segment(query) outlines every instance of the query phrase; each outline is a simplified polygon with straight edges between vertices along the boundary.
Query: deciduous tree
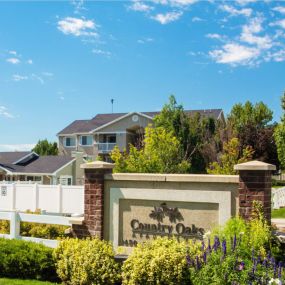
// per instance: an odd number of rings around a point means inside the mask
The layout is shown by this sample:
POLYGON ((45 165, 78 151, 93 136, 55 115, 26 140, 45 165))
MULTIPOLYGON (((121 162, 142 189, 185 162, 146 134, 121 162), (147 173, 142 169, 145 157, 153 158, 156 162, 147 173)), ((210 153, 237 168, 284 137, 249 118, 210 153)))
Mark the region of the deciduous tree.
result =
POLYGON ((37 153, 37 154, 42 156, 51 155, 58 155, 58 147, 56 142, 48 142, 48 140, 46 139, 42 140, 39 140, 35 147, 31 150, 33 151, 37 153))

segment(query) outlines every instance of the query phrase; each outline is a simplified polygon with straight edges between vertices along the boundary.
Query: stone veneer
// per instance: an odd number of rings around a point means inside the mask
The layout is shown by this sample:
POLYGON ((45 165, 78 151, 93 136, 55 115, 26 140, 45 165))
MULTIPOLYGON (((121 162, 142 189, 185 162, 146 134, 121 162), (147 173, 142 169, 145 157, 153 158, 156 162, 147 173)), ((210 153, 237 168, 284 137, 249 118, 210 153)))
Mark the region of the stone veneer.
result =
POLYGON ((100 161, 90 163, 86 163, 80 166, 85 170, 84 198, 84 221, 82 225, 73 225, 72 230, 73 235, 79 238, 91 236, 95 236, 103 239, 103 231, 104 197, 104 175, 112 172, 113 164, 108 163, 100 161))
POLYGON ((235 170, 239 170, 239 215, 243 218, 247 220, 251 218, 253 207, 253 201, 259 201, 263 207, 265 217, 270 224, 271 220, 271 189, 272 185, 271 178, 271 172, 277 169, 274 165, 268 164, 258 161, 252 161, 245 163, 235 165, 235 170))

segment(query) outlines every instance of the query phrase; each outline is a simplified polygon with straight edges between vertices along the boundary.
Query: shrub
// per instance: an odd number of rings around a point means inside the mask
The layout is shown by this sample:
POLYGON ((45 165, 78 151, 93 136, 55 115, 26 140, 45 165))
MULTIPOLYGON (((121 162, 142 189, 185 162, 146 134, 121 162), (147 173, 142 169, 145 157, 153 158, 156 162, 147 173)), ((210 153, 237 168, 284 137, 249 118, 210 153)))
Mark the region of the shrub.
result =
POLYGON ((158 285, 189 284, 190 278, 186 258, 187 251, 190 255, 194 255, 199 252, 200 244, 191 242, 188 243, 184 242, 179 242, 175 239, 157 238, 156 240, 140 244, 135 248, 130 256, 125 262, 122 268, 122 277, 123 281, 122 284, 129 285, 140 285, 147 284, 151 285, 153 284, 158 285))
POLYGON ((46 280, 53 281, 58 280, 52 255, 53 249, 47 247, 43 245, 31 242, 24 241, 18 240, 9 240, 0 238, 0 276, 4 277, 13 278, 29 279, 46 280))
POLYGON ((80 285, 88 285, 92 284, 101 285, 113 284, 120 280, 119 266, 115 261, 114 256, 114 252, 110 243, 101 240, 97 239, 88 239, 84 240, 72 239, 68 239, 61 241, 59 245, 54 252, 54 257, 58 275, 65 284, 80 285))

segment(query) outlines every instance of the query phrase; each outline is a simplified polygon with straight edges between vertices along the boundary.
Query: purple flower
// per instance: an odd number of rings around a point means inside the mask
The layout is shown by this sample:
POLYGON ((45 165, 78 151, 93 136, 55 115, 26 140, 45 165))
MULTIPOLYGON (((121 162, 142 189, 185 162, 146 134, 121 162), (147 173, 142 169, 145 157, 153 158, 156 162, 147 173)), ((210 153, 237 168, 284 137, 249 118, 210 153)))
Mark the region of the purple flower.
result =
POLYGON ((245 265, 246 264, 242 261, 240 262, 239 263, 237 267, 237 270, 240 271, 242 271, 244 269, 245 265))
POLYGON ((226 242, 227 241, 223 240, 222 245, 222 249, 224 256, 225 256, 227 252, 226 242))
POLYGON ((205 251, 203 255, 203 260, 206 265, 207 262, 207 253, 205 251))

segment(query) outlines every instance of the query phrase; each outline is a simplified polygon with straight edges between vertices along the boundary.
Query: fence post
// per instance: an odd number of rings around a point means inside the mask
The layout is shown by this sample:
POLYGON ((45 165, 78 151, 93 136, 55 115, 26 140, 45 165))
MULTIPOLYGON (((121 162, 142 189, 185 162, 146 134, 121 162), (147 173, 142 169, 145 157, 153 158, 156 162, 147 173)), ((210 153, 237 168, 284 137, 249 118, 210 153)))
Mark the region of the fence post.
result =
POLYGON ((253 201, 259 201, 263 207, 265 217, 269 224, 271 223, 271 198, 272 184, 271 179, 272 171, 276 170, 276 166, 259 161, 252 161, 244 163, 238 164, 234 166, 235 170, 239 171, 239 215, 243 218, 247 220, 251 218, 252 214, 253 206, 253 201))
POLYGON ((63 205, 62 200, 62 186, 60 183, 58 186, 58 209, 59 213, 62 213, 62 203, 63 205))
POLYGON ((34 211, 36 211, 39 207, 39 194, 38 183, 35 183, 34 186, 34 211))
POLYGON ((13 212, 16 208, 16 183, 14 183, 12 184, 12 188, 11 195, 12 193, 11 198, 11 209, 13 212))
POLYGON ((17 211, 14 211, 10 213, 10 238, 13 239, 17 239, 20 235, 20 222, 19 218, 18 213, 17 211))

